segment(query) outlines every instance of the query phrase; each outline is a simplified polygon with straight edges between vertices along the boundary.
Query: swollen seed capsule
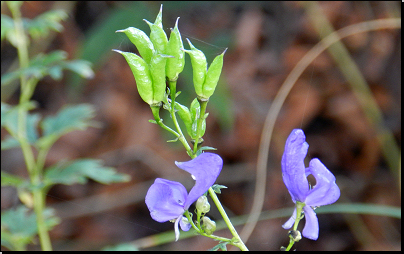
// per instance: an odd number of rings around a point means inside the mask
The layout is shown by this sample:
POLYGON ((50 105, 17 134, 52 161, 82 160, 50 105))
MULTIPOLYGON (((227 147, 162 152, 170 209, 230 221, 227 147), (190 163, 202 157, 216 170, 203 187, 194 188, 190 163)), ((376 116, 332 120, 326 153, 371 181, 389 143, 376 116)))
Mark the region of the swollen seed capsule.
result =
POLYGON ((158 101, 153 101, 153 86, 152 79, 149 68, 148 64, 142 58, 135 54, 127 52, 123 52, 118 50, 114 50, 124 56, 131 69, 136 81, 137 87, 139 94, 144 101, 150 105, 155 104, 160 102, 158 101))
POLYGON ((154 24, 144 19, 144 20, 149 26, 151 31, 150 35, 150 39, 153 45, 155 50, 160 54, 165 54, 165 50, 168 40, 162 26, 162 6, 161 4, 160 10, 157 16, 154 24))
POLYGON ((201 99, 208 99, 214 92, 220 77, 223 65, 223 61, 224 53, 225 53, 227 49, 224 52, 216 57, 211 64, 207 72, 206 78, 204 82, 203 89, 203 95, 199 95, 201 99))
POLYGON ((175 102, 175 109, 183 123, 185 124, 187 132, 190 135, 192 128, 192 123, 191 114, 189 110, 186 106, 182 105, 177 102, 175 102))
POLYGON ((192 50, 183 50, 190 55, 192 67, 193 69, 193 80, 195 91, 198 96, 203 96, 203 86, 205 79, 207 71, 207 63, 206 58, 203 52, 194 47, 191 42, 187 39, 188 42, 191 49, 192 50))
POLYGON ((183 72, 185 61, 184 51, 182 51, 183 47, 183 43, 181 37, 178 27, 178 22, 179 18, 178 17, 174 28, 175 29, 172 29, 170 36, 170 38, 166 47, 166 54, 169 55, 174 56, 174 58, 167 59, 166 72, 166 74, 168 81, 176 81, 178 78, 179 73, 183 72))
MULTIPOLYGON (((192 102, 190 106, 190 111, 192 123, 191 129, 191 133, 187 133, 191 136, 192 140, 195 140, 197 135, 197 125, 198 119, 200 116, 200 106, 199 102, 196 97, 192 102)), ((206 126, 206 121, 207 120, 203 119, 201 127, 200 136, 201 138, 205 134, 206 126)))
POLYGON ((150 71, 152 79, 153 84, 152 88, 153 92, 153 101, 155 102, 159 102, 163 101, 165 95, 166 89, 166 80, 165 69, 167 58, 172 56, 170 56, 161 54, 156 54, 151 58, 150 67, 150 71))
POLYGON ((148 63, 150 63, 151 58, 154 52, 154 47, 151 41, 147 35, 141 30, 133 27, 129 27, 129 28, 122 30, 118 30, 115 32, 124 32, 133 44, 135 45, 143 59, 148 63))

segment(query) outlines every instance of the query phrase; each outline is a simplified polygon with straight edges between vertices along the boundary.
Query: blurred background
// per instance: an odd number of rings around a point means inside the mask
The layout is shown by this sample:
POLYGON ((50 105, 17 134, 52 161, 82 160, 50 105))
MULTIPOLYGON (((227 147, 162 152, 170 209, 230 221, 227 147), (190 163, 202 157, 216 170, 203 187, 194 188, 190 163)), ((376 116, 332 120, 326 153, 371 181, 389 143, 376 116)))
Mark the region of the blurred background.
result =
MULTIPOLYGON (((66 158, 92 157, 102 159, 104 163, 132 176, 131 182, 107 185, 90 182, 85 185, 57 185, 51 189, 47 198, 48 206, 55 208, 62 222, 50 232, 54 250, 99 250, 104 247, 124 243, 135 243, 140 250, 206 250, 218 244, 213 240, 200 236, 156 246, 157 238, 146 237, 170 231, 169 239, 174 239, 173 224, 153 222, 144 201, 144 196, 156 177, 179 181, 189 190, 194 184, 188 174, 176 168, 174 161, 190 160, 180 143, 167 143, 173 136, 147 121, 153 118, 149 107, 138 95, 134 78, 124 58, 111 50, 116 49, 138 53, 136 48, 124 34, 114 31, 132 26, 149 33, 149 28, 143 19, 153 22, 163 3, 163 25, 168 36, 178 16, 181 35, 205 53, 209 63, 226 48, 223 72, 218 86, 208 105, 208 117, 204 145, 217 148, 217 153, 224 159, 224 167, 216 183, 227 186, 219 196, 230 217, 249 214, 254 197, 257 156, 265 119, 275 97, 284 81, 303 56, 318 43, 327 31, 326 23, 319 18, 324 16, 335 30, 357 23, 376 19, 401 17, 400 2, 323 2, 306 4, 298 2, 115 2, 89 1, 67 2, 25 2, 22 7, 23 17, 33 18, 50 9, 63 9, 69 14, 62 33, 55 33, 39 43, 31 45, 31 55, 58 49, 66 51, 71 59, 79 58, 91 61, 95 72, 94 79, 84 80, 68 72, 60 82, 47 77, 40 81, 32 99, 40 104, 35 111, 45 115, 53 114, 67 103, 90 103, 97 108, 96 120, 102 123, 101 128, 94 128, 70 133, 59 140, 50 151, 46 164, 50 165, 66 158)), ((338 63, 327 50, 312 62, 295 83, 276 120, 268 158, 266 188, 263 212, 293 206, 288 192, 282 181, 280 163, 285 141, 292 129, 299 128, 304 129, 309 145, 308 160, 317 156, 334 174, 342 194, 337 203, 361 203, 380 204, 401 207, 401 168, 399 150, 401 146, 401 29, 386 29, 349 36, 342 41, 363 76, 382 115, 380 122, 373 122, 371 109, 362 106, 338 63), (393 139, 381 146, 377 135, 387 130, 393 139)), ((299 250, 401 250, 401 220, 381 216, 332 213, 319 215, 320 235, 317 241, 304 239, 293 247, 299 250)), ((287 214, 282 218, 259 221, 246 245, 251 250, 276 250, 288 244, 287 230, 281 227, 291 214, 287 214)), ((26 177, 25 166, 20 149, 2 151, 1 169, 26 177)), ((183 91, 177 101, 189 106, 194 97, 190 59, 186 55, 186 66, 178 81, 177 90, 183 91)), ((1 73, 7 72, 17 58, 16 51, 11 45, 1 42, 1 73)), ((14 188, 1 188, 1 209, 7 209, 20 204, 14 188)), ((2 101, 12 104, 18 103, 19 91, 16 87, 2 92, 2 101)), ((219 220, 220 215, 212 204, 211 218, 219 220)), ((228 230, 221 230, 214 234, 230 237, 228 230)), ((170 122, 169 114, 163 114, 166 124, 170 122)), ((9 10, 2 7, 2 13, 9 14, 9 10)), ((37 250, 39 246, 33 244, 31 250, 37 250)), ((2 129, 2 139, 7 134, 2 129)))

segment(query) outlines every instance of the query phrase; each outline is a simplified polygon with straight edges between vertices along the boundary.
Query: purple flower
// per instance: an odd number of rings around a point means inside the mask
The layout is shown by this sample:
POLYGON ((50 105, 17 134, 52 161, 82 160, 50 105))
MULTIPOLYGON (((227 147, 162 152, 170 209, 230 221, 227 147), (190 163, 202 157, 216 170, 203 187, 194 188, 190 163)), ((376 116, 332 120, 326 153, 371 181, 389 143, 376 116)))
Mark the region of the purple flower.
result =
MULTIPOLYGON (((340 189, 336 184, 334 175, 323 165, 319 159, 315 158, 310 161, 308 168, 305 168, 304 161, 309 146, 305 140, 304 132, 300 129, 294 129, 289 136, 285 145, 285 150, 282 159, 282 172, 283 180, 291 196, 294 203, 299 202, 304 203, 303 211, 305 215, 306 221, 303 231, 303 236, 313 240, 318 240, 319 229, 318 220, 313 208, 325 205, 331 204, 337 201, 340 196, 340 189), (307 178, 311 174, 316 178, 316 185, 310 188, 307 178)), ((288 229, 292 227, 296 218, 296 207, 292 216, 282 227, 288 229)))
POLYGON ((149 189, 146 195, 145 200, 147 206, 153 219, 158 222, 166 222, 171 220, 175 220, 174 226, 176 238, 176 242, 179 237, 179 233, 178 224, 183 231, 188 231, 191 226, 183 215, 183 214, 189 207, 193 203, 213 185, 221 171, 223 165, 223 161, 219 155, 211 153, 201 153, 198 157, 186 162, 175 162, 178 167, 190 173, 195 181, 195 185, 188 194, 185 188, 181 183, 160 178, 157 178, 154 183, 149 189))

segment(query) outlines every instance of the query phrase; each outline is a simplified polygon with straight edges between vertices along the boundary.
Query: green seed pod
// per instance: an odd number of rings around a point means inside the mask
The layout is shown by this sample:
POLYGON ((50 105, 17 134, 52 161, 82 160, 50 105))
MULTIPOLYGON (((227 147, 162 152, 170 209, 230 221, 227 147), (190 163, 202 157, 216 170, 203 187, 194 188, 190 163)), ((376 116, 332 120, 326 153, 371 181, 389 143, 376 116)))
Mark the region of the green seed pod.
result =
POLYGON ((192 121, 191 114, 189 110, 186 106, 182 105, 177 102, 175 102, 175 109, 177 112, 180 118, 183 122, 185 124, 186 128, 188 134, 191 135, 192 127, 192 121))
POLYGON ((206 58, 203 52, 194 47, 191 42, 187 39, 188 42, 191 49, 192 50, 183 50, 190 55, 192 67, 193 69, 193 81, 196 94, 203 97, 203 86, 205 79, 207 71, 207 63, 206 58))
POLYGON ((165 54, 165 49, 168 42, 168 40, 166 34, 163 29, 162 24, 162 4, 161 7, 154 24, 144 19, 144 20, 149 26, 151 31, 150 35, 150 39, 157 53, 161 54, 165 54))
POLYGON ((227 49, 224 52, 216 57, 211 64, 207 72, 206 78, 204 82, 203 89, 203 95, 204 96, 200 95, 201 99, 208 99, 214 92, 220 77, 223 65, 223 61, 224 53, 225 53, 227 49))
POLYGON ((197 209, 199 213, 204 214, 208 213, 210 210, 210 205, 206 196, 202 195, 203 196, 199 197, 196 203, 196 209, 197 209))
POLYGON ((167 58, 172 56, 170 56, 161 54, 156 54, 151 58, 150 65, 150 71, 152 79, 153 85, 152 87, 153 91, 153 101, 158 102, 159 102, 163 101, 166 91, 166 80, 165 69, 167 58))
POLYGON ((124 32, 130 40, 136 47, 138 50, 140 54, 147 63, 150 63, 151 58, 154 52, 154 48, 152 43, 148 36, 141 30, 138 29, 133 27, 129 27, 129 28, 122 30, 118 30, 115 32, 124 32))
MULTIPOLYGON (((190 108, 191 119, 192 121, 191 132, 187 134, 189 134, 193 140, 195 140, 197 135, 197 127, 198 119, 200 115, 200 105, 196 97, 192 102, 190 108)), ((205 118, 202 122, 200 136, 201 138, 205 134, 206 126, 206 121, 205 118)))
POLYGON ((205 216, 202 219, 203 223, 202 227, 205 233, 209 235, 211 235, 216 229, 216 223, 209 218, 205 216))
POLYGON ((166 47, 166 55, 170 55, 175 57, 167 60, 166 71, 166 75, 168 80, 171 81, 176 81, 178 78, 179 73, 183 72, 185 62, 185 58, 183 48, 183 44, 180 33, 178 27, 178 22, 179 18, 178 17, 174 28, 175 29, 172 29, 170 36, 170 38, 166 47))
POLYGON ((150 105, 155 104, 160 102, 158 101, 154 101, 153 97, 153 83, 148 64, 139 56, 135 54, 127 52, 123 52, 118 50, 114 50, 124 56, 131 69, 136 81, 137 87, 139 94, 144 101, 150 105))

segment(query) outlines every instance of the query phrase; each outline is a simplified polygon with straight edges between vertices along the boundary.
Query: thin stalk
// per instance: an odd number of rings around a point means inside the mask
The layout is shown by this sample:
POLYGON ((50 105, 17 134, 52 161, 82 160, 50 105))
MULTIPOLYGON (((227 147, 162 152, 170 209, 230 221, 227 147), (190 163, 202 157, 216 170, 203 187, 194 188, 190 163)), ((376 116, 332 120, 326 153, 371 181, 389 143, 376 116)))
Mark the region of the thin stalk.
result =
POLYGON ((200 112, 197 124, 197 134, 195 139, 195 143, 193 148, 193 152, 196 158, 196 154, 198 147, 199 139, 200 139, 202 135, 201 136, 202 123, 205 117, 206 108, 208 101, 209 100, 200 100, 198 97, 198 101, 200 105, 200 112))
POLYGON ((244 251, 248 251, 248 249, 243 242, 237 232, 226 213, 222 205, 213 189, 210 187, 208 191, 212 199, 217 207, 225 222, 229 229, 235 240, 231 244, 237 247, 241 250, 244 251))
MULTIPOLYGON (((24 158, 31 181, 36 187, 40 184, 42 176, 42 170, 37 169, 33 152, 27 139, 27 114, 28 114, 26 105, 29 101, 37 81, 36 79, 27 79, 23 74, 20 78, 21 93, 20 98, 20 107, 18 113, 18 128, 17 139, 20 143, 24 158)), ((34 209, 36 216, 37 228, 42 250, 47 251, 52 250, 52 248, 48 231, 45 225, 45 220, 43 216, 43 213, 45 205, 45 197, 43 188, 33 190, 34 204, 34 209)), ((29 63, 28 46, 27 37, 24 31, 20 10, 16 5, 9 5, 12 13, 15 27, 16 37, 18 38, 16 47, 18 53, 20 69, 28 68, 29 63)))
MULTIPOLYGON (((302 218, 303 218, 302 214, 302 210, 305 204, 300 202, 296 202, 296 217, 295 222, 293 228, 294 231, 296 231, 299 223, 302 218)), ((291 235, 290 237, 290 241, 288 247, 287 246, 286 251, 289 251, 292 247, 294 245, 295 241, 291 235)))
POLYGON ((171 105, 170 114, 173 122, 179 135, 178 134, 178 138, 180 141, 184 146, 187 151, 187 152, 192 158, 192 150, 184 136, 182 131, 177 120, 175 113, 175 109, 176 89, 176 81, 169 81, 170 93, 171 101, 171 105))

